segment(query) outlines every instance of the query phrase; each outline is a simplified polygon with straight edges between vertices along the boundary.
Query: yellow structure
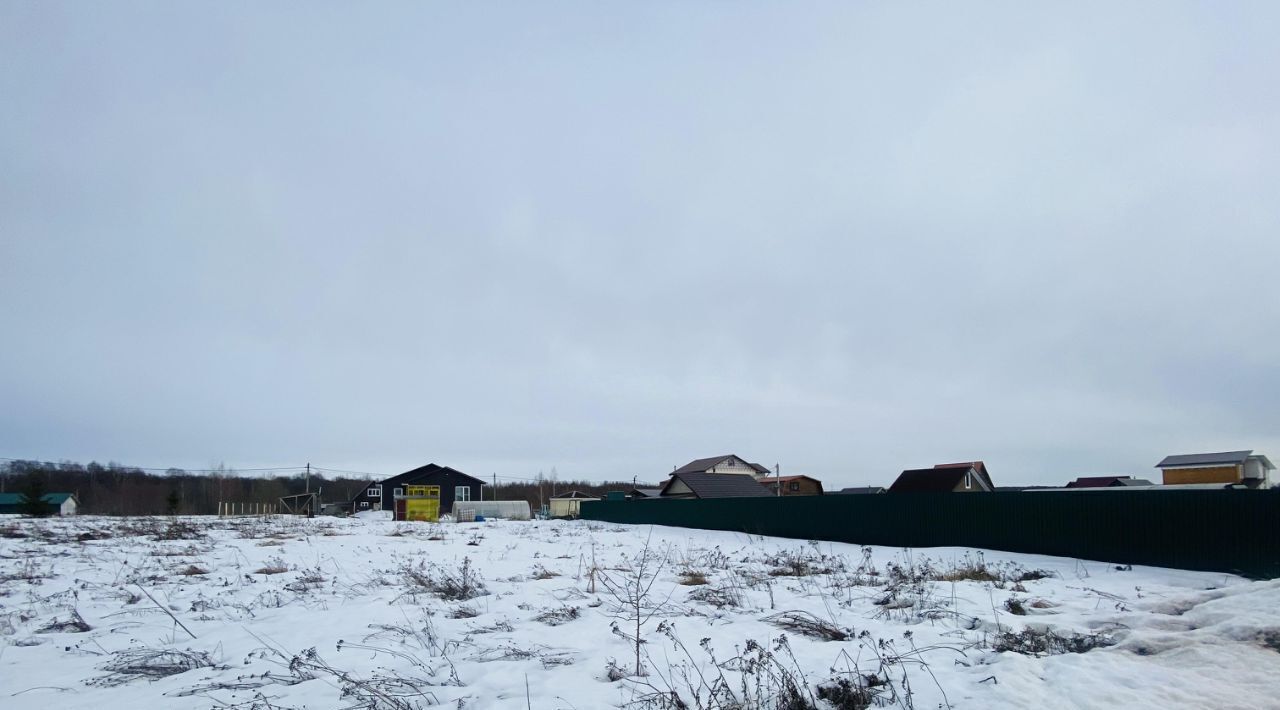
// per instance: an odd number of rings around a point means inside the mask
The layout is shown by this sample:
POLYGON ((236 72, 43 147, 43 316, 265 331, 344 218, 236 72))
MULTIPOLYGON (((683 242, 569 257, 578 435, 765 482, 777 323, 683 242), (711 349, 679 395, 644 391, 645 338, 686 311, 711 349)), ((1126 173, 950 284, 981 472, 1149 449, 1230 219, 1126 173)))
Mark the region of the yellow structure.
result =
POLYGON ((440 487, 436 485, 411 485, 405 487, 405 493, 402 499, 404 506, 402 514, 397 503, 397 519, 416 521, 436 521, 439 517, 440 495, 440 487))
POLYGON ((556 518, 564 517, 573 518, 579 517, 581 502, 585 500, 600 500, 599 496, 591 496, 575 490, 563 495, 551 498, 549 512, 551 517, 556 518))

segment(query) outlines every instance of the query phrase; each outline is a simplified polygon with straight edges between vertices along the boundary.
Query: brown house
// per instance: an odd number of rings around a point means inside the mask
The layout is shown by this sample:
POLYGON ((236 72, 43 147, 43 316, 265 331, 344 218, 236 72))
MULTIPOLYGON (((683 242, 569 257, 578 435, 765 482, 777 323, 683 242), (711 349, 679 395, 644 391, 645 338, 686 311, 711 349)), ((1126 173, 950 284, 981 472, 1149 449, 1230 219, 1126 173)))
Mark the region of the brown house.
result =
POLYGON ((1155 466, 1162 471, 1164 485, 1205 484, 1238 484, 1250 487, 1267 487, 1269 474, 1275 467, 1266 456, 1253 454, 1252 450, 1242 451, 1168 456, 1155 466))
POLYGON ((824 495, 822 483, 817 479, 804 475, 761 478, 758 482, 771 492, 776 495, 781 491, 781 496, 799 496, 824 495))

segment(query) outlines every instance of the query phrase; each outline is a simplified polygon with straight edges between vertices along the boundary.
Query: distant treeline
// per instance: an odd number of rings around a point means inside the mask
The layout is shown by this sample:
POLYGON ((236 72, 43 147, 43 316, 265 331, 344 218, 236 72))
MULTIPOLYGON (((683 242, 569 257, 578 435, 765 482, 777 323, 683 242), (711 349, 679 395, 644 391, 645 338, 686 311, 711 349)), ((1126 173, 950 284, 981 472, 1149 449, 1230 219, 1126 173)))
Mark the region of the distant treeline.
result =
MULTIPOLYGON (((259 476, 239 473, 230 468, 213 471, 190 472, 176 467, 158 472, 110 463, 39 462, 19 460, 0 464, 0 492, 21 493, 31 475, 39 476, 46 492, 68 492, 76 494, 82 513, 104 515, 217 514, 219 502, 251 504, 274 504, 283 496, 305 493, 308 482, 303 474, 284 476, 259 476)), ((629 491, 633 486, 631 481, 598 483, 544 480, 525 483, 499 483, 497 488, 486 484, 483 495, 486 500, 526 500, 535 512, 553 496, 577 490, 585 494, 603 497, 606 491, 629 491)), ((321 491, 321 501, 328 503, 347 502, 374 481, 342 477, 332 478, 313 472, 310 477, 311 491, 321 491)), ((641 482, 638 487, 655 487, 641 482)))
MULTIPOLYGON (((280 497, 305 492, 308 484, 304 474, 272 477, 241 474, 230 468, 196 473, 173 467, 163 472, 150 472, 113 463, 101 464, 93 462, 86 465, 70 462, 53 463, 30 461, 12 461, 0 466, 0 492, 21 493, 30 475, 41 476, 45 492, 74 492, 81 505, 80 512, 88 514, 113 515, 192 514, 217 514, 219 501, 249 504, 275 504, 280 497)), ((350 500, 356 493, 369 485, 368 479, 328 478, 312 472, 310 482, 311 491, 321 490, 324 501, 350 500)))

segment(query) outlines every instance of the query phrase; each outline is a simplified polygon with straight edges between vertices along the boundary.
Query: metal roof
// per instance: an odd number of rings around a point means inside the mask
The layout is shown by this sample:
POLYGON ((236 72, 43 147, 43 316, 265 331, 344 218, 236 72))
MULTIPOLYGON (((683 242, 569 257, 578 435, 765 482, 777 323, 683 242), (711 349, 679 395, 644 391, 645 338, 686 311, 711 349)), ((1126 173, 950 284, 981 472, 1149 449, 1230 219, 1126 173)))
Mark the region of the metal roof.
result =
POLYGON ((759 473, 769 473, 769 469, 756 463, 752 463, 735 454, 726 454, 721 456, 698 459, 690 462, 676 469, 673 473, 698 472, 704 472, 731 458, 744 462, 749 467, 759 473))
POLYGON ((907 492, 952 492, 971 469, 967 468, 935 468, 933 469, 924 469, 904 470, 889 488, 888 492, 892 493, 907 492))
POLYGON ((773 495, 752 476, 744 474, 723 474, 690 471, 673 473, 662 489, 664 496, 675 480, 680 480, 699 498, 762 497, 773 497, 773 495))
MULTIPOLYGON (((42 501, 51 505, 60 505, 68 499, 74 496, 70 493, 47 493, 42 496, 42 501)), ((0 505, 19 505, 24 497, 24 493, 0 493, 0 505)))
POLYGON ((1176 455, 1167 456, 1154 467, 1161 468, 1187 466, 1194 466, 1220 464, 1225 465, 1236 465, 1241 464, 1252 454, 1252 450, 1241 451, 1176 455))

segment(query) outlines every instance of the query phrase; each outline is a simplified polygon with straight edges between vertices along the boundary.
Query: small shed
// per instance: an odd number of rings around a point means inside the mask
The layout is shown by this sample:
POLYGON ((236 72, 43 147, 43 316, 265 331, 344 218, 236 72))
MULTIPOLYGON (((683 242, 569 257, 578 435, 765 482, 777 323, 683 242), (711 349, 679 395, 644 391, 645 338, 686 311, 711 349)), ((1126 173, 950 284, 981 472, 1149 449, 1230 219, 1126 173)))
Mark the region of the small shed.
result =
POLYGON ((600 500, 600 496, 589 495, 577 490, 573 490, 550 499, 549 515, 554 518, 577 518, 580 514, 580 506, 582 501, 591 500, 600 500))
MULTIPOLYGON (((73 493, 46 493, 41 499, 51 508, 51 514, 62 516, 72 516, 77 514, 79 506, 79 501, 73 493)), ((17 514, 22 513, 22 507, 23 493, 0 493, 0 514, 17 514)))

